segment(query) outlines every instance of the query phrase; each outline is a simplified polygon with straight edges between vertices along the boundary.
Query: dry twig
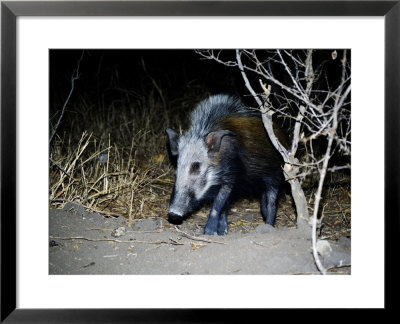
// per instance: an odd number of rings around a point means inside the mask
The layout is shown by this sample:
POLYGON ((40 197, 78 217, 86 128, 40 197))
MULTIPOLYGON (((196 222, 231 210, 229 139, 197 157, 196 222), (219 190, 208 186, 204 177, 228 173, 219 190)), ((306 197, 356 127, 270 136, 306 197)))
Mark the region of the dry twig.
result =
POLYGON ((224 242, 222 242, 210 240, 200 237, 189 235, 189 234, 185 232, 180 230, 175 226, 176 231, 177 231, 187 238, 192 239, 190 240, 200 241, 208 243, 223 244, 227 244, 224 242))

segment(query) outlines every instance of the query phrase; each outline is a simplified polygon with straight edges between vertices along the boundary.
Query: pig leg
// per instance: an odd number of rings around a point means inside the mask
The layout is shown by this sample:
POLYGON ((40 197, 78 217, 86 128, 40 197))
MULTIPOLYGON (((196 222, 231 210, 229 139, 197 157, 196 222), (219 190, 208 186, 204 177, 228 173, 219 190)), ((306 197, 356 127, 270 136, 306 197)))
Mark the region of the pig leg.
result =
POLYGON ((276 213, 276 209, 277 201, 279 190, 279 186, 273 185, 270 181, 266 181, 266 188, 262 194, 260 203, 261 211, 265 223, 274 226, 276 213))
POLYGON ((276 205, 278 193, 278 190, 275 188, 269 188, 268 190, 264 191, 261 197, 261 212, 265 223, 274 226, 275 219, 276 213, 276 205))
POLYGON ((228 200, 233 189, 230 186, 222 185, 216 197, 213 202, 207 222, 205 228, 204 233, 208 235, 212 235, 216 233, 220 235, 227 233, 226 208, 227 210, 228 200))

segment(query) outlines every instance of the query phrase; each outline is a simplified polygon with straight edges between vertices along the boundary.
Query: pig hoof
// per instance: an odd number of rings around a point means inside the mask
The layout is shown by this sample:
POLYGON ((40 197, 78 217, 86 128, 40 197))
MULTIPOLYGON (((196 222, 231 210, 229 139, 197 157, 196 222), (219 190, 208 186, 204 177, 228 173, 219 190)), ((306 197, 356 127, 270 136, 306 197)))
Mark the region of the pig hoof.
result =
POLYGON ((204 230, 204 234, 207 235, 213 235, 217 233, 218 232, 214 230, 206 227, 204 230))
POLYGON ((223 229, 225 230, 218 230, 217 233, 219 235, 226 235, 228 233, 227 229, 223 229))
POLYGON ((217 234, 220 235, 226 235, 228 232, 228 227, 227 222, 223 220, 218 223, 217 234))
POLYGON ((207 222, 204 229, 204 234, 209 235, 213 235, 217 233, 218 225, 216 219, 210 217, 207 222))

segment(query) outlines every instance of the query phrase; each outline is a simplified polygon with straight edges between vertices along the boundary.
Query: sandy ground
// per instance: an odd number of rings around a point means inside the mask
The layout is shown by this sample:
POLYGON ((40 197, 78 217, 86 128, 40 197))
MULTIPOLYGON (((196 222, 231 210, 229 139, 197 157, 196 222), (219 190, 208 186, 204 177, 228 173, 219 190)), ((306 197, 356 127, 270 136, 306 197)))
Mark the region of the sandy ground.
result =
MULTIPOLYGON (((127 226, 125 218, 107 218, 95 213, 88 213, 81 206, 69 203, 62 209, 50 209, 49 244, 49 274, 161 274, 184 275, 219 274, 318 274, 312 254, 310 229, 304 230, 292 228, 275 228, 264 224, 242 231, 234 231, 224 236, 209 236, 201 234, 206 218, 195 219, 195 224, 187 222, 179 226, 170 225, 165 218, 157 217, 137 220, 133 225, 127 226)), ((343 237, 336 241, 326 241, 321 250, 321 259, 325 267, 329 268, 329 274, 351 274, 351 244, 350 239, 343 237)))

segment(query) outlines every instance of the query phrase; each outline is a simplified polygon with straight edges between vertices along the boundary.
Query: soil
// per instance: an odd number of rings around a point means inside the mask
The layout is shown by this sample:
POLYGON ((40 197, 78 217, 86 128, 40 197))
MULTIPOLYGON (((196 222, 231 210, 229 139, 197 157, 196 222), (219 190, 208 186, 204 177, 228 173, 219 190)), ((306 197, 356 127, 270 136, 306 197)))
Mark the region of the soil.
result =
MULTIPOLYGON (((97 213, 88 212, 85 208, 77 204, 67 203, 63 209, 50 209, 49 246, 49 274, 169 274, 173 275, 228 274, 319 274, 313 258, 311 246, 311 229, 279 225, 275 228, 261 223, 261 216, 257 209, 232 210, 229 216, 229 234, 224 236, 209 236, 202 233, 207 217, 207 209, 203 209, 178 226, 170 224, 165 217, 154 217, 138 219, 130 222, 124 217, 106 217, 97 213)), ((321 240, 319 246, 320 257, 324 266, 329 269, 328 274, 351 274, 351 239, 343 236, 335 240, 321 240)))

